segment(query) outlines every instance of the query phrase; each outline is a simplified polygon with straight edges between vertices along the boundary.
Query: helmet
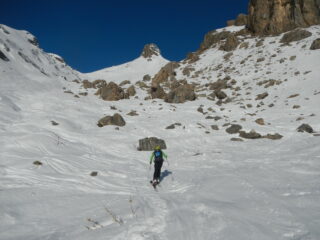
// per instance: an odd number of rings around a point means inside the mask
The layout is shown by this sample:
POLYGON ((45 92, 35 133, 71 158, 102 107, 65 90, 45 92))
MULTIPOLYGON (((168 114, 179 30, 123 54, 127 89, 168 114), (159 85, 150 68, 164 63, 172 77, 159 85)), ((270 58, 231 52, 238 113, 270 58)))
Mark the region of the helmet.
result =
POLYGON ((154 149, 157 150, 161 150, 161 148, 158 144, 157 147, 156 145, 154 149))

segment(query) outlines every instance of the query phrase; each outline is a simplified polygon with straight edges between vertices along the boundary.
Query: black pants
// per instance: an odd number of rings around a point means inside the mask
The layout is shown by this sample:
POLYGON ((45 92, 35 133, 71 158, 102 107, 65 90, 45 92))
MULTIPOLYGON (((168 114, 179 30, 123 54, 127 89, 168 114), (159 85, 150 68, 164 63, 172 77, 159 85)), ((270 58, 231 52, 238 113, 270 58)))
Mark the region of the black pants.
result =
POLYGON ((156 160, 154 166, 155 170, 154 173, 153 180, 160 179, 161 169, 161 168, 163 164, 163 160, 156 160))

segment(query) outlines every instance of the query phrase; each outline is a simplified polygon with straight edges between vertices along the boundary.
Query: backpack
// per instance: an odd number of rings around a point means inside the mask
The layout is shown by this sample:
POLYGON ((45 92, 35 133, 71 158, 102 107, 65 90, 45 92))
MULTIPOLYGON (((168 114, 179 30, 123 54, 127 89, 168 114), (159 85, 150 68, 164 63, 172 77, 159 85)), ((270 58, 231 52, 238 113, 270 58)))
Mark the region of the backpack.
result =
POLYGON ((159 161, 163 160, 163 156, 161 155, 163 155, 161 150, 156 150, 154 151, 155 161, 159 161))

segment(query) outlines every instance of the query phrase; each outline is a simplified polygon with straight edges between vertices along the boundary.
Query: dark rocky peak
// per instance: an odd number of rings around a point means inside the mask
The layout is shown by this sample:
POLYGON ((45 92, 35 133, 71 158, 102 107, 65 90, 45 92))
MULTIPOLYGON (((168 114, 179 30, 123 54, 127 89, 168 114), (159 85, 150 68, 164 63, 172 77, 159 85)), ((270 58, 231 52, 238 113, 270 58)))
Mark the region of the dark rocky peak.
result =
POLYGON ((269 35, 278 34, 294 29, 298 27, 308 27, 312 25, 320 24, 320 0, 250 0, 249 5, 248 23, 247 26, 249 31, 255 34, 260 35, 269 35))
POLYGON ((150 44, 145 45, 141 54, 142 57, 147 58, 151 58, 153 56, 161 56, 161 53, 159 47, 155 44, 152 43, 150 44))

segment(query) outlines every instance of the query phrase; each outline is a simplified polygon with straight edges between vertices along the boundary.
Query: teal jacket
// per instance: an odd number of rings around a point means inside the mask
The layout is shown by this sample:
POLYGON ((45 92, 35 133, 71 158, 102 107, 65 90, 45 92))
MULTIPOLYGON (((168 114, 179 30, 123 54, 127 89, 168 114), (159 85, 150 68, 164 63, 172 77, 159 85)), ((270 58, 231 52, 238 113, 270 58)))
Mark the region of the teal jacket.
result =
MULTIPOLYGON (((153 151, 152 154, 150 157, 150 164, 152 164, 152 161, 153 163, 155 156, 153 151)), ((167 159, 168 158, 167 154, 166 154, 161 150, 163 157, 165 157, 167 159)))

